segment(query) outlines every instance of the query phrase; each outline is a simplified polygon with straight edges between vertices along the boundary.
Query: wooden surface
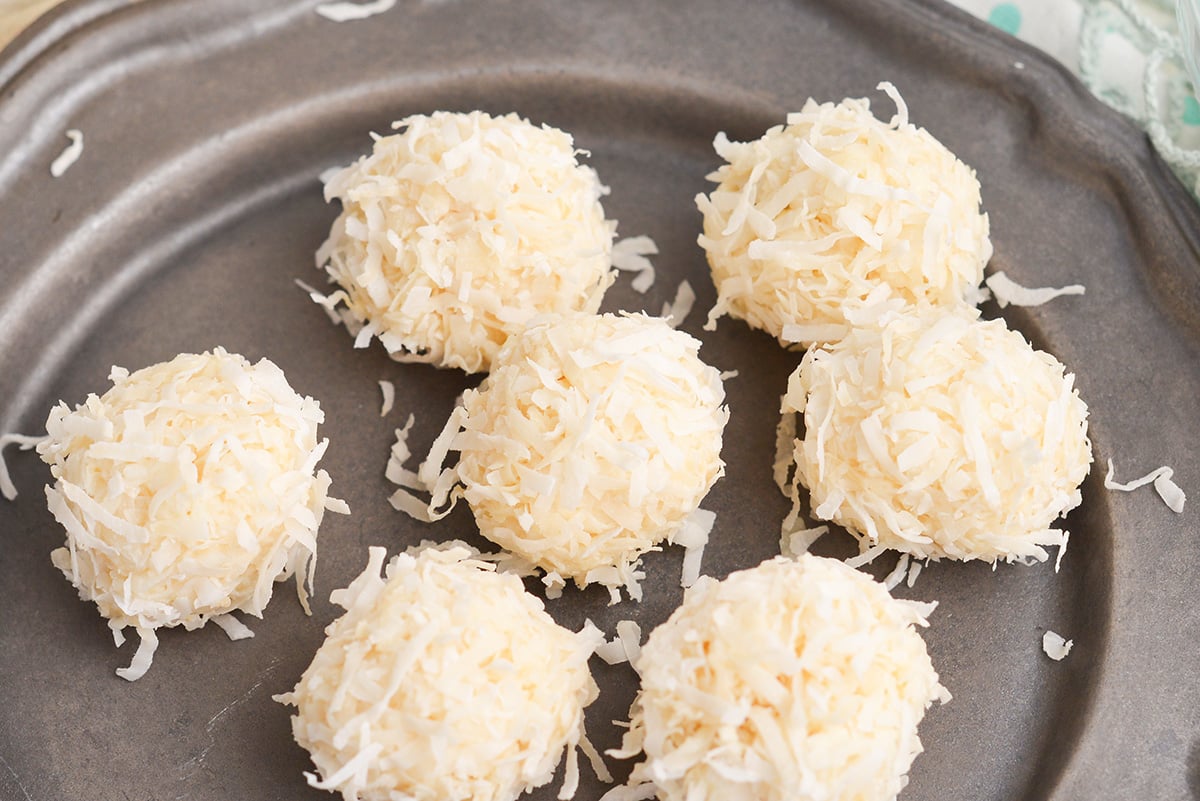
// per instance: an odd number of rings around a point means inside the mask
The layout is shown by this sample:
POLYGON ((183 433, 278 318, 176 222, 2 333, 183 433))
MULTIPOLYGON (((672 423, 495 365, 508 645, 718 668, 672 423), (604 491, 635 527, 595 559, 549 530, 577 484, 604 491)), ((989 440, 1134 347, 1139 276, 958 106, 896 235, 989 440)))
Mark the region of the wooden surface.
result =
POLYGON ((6 45, 39 16, 57 4, 61 0, 0 0, 0 48, 6 45))

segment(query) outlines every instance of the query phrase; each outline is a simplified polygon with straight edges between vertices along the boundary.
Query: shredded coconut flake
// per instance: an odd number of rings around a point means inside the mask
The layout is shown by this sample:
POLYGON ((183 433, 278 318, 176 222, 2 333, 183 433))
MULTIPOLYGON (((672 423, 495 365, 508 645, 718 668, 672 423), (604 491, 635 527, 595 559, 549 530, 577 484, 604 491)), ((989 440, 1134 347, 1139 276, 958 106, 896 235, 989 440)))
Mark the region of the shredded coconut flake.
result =
POLYGON ((677 328, 681 326, 693 308, 696 298, 695 292, 688 281, 682 280, 678 288, 674 300, 669 303, 664 304, 661 316, 668 321, 672 327, 677 328))
POLYGON ((564 752, 568 755, 561 798, 571 798, 578 781, 576 747, 593 752, 584 735, 584 708, 598 696, 587 662, 605 638, 591 623, 577 634, 557 625, 517 576, 499 573, 464 547, 429 547, 394 557, 384 569, 385 550, 371 547, 366 570, 345 589, 334 591, 330 600, 347 611, 326 630, 326 639, 293 691, 275 698, 297 708, 291 722, 296 741, 309 751, 319 774, 308 777, 312 786, 341 793, 346 798, 402 798, 418 801, 461 799, 508 801, 551 780, 564 752))
POLYGON ((618 622, 616 627, 617 635, 628 661, 635 665, 640 655, 641 645, 641 627, 633 620, 623 620, 618 622))
POLYGON ((155 630, 151 628, 138 628, 139 644, 129 666, 125 668, 118 668, 115 672, 117 676, 128 681, 137 681, 147 672, 151 665, 158 646, 158 639, 155 630))
POLYGON ((224 614, 212 617, 211 622, 215 624, 224 631, 231 641, 236 641, 246 639, 253 638, 254 634, 250 628, 231 614, 224 614))
POLYGON ((320 16, 334 22, 342 22, 360 20, 384 13, 395 6, 396 0, 374 0, 370 2, 355 3, 351 2, 341 2, 323 3, 315 7, 315 12, 320 16))
POLYGON ((693 585, 699 577, 703 552, 715 523, 716 514, 708 510, 696 509, 684 522, 678 533, 671 538, 674 543, 684 546, 685 552, 681 574, 681 586, 685 588, 693 585))
POLYGON ((346 311, 336 308, 337 303, 344 297, 344 293, 336 292, 331 295, 326 295, 320 292, 310 285, 299 279, 294 279, 294 283, 308 294, 313 302, 321 306, 326 315, 334 326, 345 323, 349 325, 340 313, 346 311))
POLYGON ((956 307, 975 297, 992 249, 987 215, 980 212, 980 186, 972 170, 924 130, 909 124, 903 100, 890 84, 881 86, 899 107, 887 124, 874 117, 866 98, 819 104, 813 100, 754 142, 739 143, 718 134, 713 146, 726 163, 708 178, 718 184, 711 194, 695 198, 704 220, 699 243, 706 252, 717 293, 706 329, 727 313, 780 339, 783 344, 837 341, 853 326, 869 324, 869 318, 929 305, 956 307))
POLYGON ((597 647, 596 653, 606 664, 613 665, 627 663, 629 660, 624 648, 618 636, 614 636, 612 640, 609 640, 597 647))
POLYGON ((985 283, 1001 308, 1011 305, 1016 306, 1038 306, 1063 295, 1083 295, 1086 287, 1077 284, 1056 288, 1027 288, 1020 285, 1007 276, 1004 271, 997 271, 986 278, 985 283))
POLYGON ((635 663, 640 654, 641 644, 641 627, 633 620, 622 620, 617 623, 614 637, 597 648, 596 654, 608 664, 612 665, 627 663, 635 663))
POLYGON ((331 181, 333 177, 339 174, 345 167, 345 165, 335 165, 322 170, 318 175, 318 179, 323 186, 331 181))
POLYGON ((643 294, 653 285, 655 278, 655 270, 651 261, 645 257, 659 253, 656 243, 649 237, 644 235, 621 239, 612 247, 612 266, 620 271, 637 273, 630 285, 636 291, 643 294))
POLYGON ((395 397, 395 388, 394 383, 388 380, 379 380, 378 383, 382 397, 380 417, 384 417, 393 409, 395 397))
POLYGON ((1072 649, 1073 641, 1064 639, 1062 636, 1051 630, 1047 630, 1044 634, 1042 640, 1042 647, 1047 656, 1056 661, 1060 661, 1066 657, 1072 649))
POLYGON ((276 582, 294 575, 300 600, 306 610, 315 562, 317 530, 326 511, 348 511, 342 501, 328 497, 329 475, 315 468, 329 441, 316 439, 323 414, 316 400, 296 395, 277 366, 265 359, 255 364, 220 349, 200 355, 187 354, 133 373, 113 367, 111 388, 102 396, 92 395, 73 411, 63 402, 50 410, 46 439, 36 446, 56 482, 45 490, 50 511, 66 529, 67 545, 52 552, 51 559, 86 599, 94 602, 115 633, 133 626, 142 639, 132 664, 118 674, 133 681, 149 667, 160 627, 200 628, 211 619, 235 637, 246 628, 227 615, 236 609, 260 618, 276 582))
POLYGON ((1147 484, 1153 483, 1155 490, 1170 509, 1176 513, 1182 513, 1186 499, 1185 493, 1173 480, 1174 470, 1168 466, 1162 466, 1139 478, 1127 483, 1119 483, 1114 480, 1114 470, 1113 461, 1109 459, 1104 485, 1108 489, 1128 492, 1133 491, 1147 484))
POLYGON ((797 481, 809 489, 814 516, 843 525, 859 538, 862 552, 851 564, 864 564, 884 549, 895 549, 921 559, 1046 560, 1048 546, 1065 546, 1067 533, 1053 526, 1056 520, 1081 502, 1079 487, 1091 464, 1091 450, 1087 435, 1087 410, 1062 365, 998 321, 981 321, 971 313, 931 310, 896 318, 881 328, 860 328, 836 344, 809 350, 789 381, 783 414, 803 413, 804 435, 793 442, 797 481))
POLYGON ((908 574, 911 557, 907 554, 901 554, 898 559, 895 567, 884 580, 885 587, 890 591, 900 584, 908 574))
POLYGON ((602 796, 600 801, 649 801, 657 796, 657 789, 652 782, 641 782, 613 787, 602 796))
POLYGON ((486 371, 502 343, 539 315, 580 311, 595 313, 615 276, 610 263, 615 224, 605 219, 600 199, 606 191, 592 168, 579 164, 571 135, 549 126, 536 126, 514 114, 496 118, 480 112, 438 113, 408 117, 392 125, 401 132, 376 139, 372 152, 330 178, 325 187, 326 200, 340 199, 343 208, 315 259, 342 289, 329 296, 361 346, 375 337, 397 361, 422 362, 474 372, 486 371))
POLYGON ((31 450, 46 440, 46 436, 32 436, 17 434, 6 434, 0 437, 0 494, 9 501, 15 500, 18 495, 17 490, 11 479, 7 464, 3 456, 3 449, 11 444, 17 444, 22 451, 31 450))
POLYGON ((627 786, 604 796, 610 799, 648 798, 645 785, 651 784, 660 800, 717 799, 724 801, 782 801, 799 798, 893 799, 904 785, 909 767, 921 748, 916 727, 934 700, 948 701, 918 630, 933 606, 893 599, 882 585, 836 561, 807 555, 795 560, 777 558, 719 581, 704 576, 685 593, 683 604, 651 634, 634 664, 641 676, 641 690, 631 710, 631 724, 620 749, 608 752, 619 759, 645 754, 634 767, 627 786))
POLYGON ((849 332, 849 326, 842 324, 802 324, 790 323, 783 326, 779 335, 780 340, 785 343, 794 344, 817 342, 829 342, 836 341, 844 337, 849 332))
POLYGON ((828 526, 823 525, 814 527, 808 527, 787 531, 782 534, 780 543, 781 555, 786 557, 794 558, 806 553, 815 541, 830 531, 828 526))
POLYGON ((51 162, 50 173, 55 179, 61 177, 72 166, 76 163, 83 153, 84 145, 83 133, 76 129, 71 129, 65 132, 70 144, 51 162))
POLYGON ((1186 500, 1186 496, 1182 489, 1173 481, 1171 475, 1163 473, 1154 480, 1154 487, 1159 496, 1174 513, 1182 513, 1186 500))
POLYGON ((909 570, 906 582, 906 587, 913 588, 923 568, 923 565, 920 561, 912 560, 909 570))

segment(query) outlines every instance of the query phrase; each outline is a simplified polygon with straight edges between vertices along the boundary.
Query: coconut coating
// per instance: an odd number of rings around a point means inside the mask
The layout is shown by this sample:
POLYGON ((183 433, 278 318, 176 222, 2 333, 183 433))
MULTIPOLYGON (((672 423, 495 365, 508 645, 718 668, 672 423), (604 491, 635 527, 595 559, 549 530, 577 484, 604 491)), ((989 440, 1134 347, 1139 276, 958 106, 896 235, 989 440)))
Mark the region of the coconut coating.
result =
POLYGON ((774 336, 784 344, 835 341, 851 327, 871 321, 881 308, 895 311, 914 306, 953 306, 974 302, 991 251, 988 217, 980 211, 980 185, 972 170, 927 132, 909 123, 903 101, 890 84, 881 84, 898 104, 898 114, 886 123, 873 116, 866 98, 820 104, 810 99, 800 111, 753 142, 732 142, 720 134, 713 145, 725 162, 709 178, 719 185, 709 194, 695 198, 704 220, 699 242, 706 252, 718 298, 709 316, 709 326, 726 313, 774 336))
POLYGON ((579 163, 571 135, 550 126, 536 126, 514 114, 496 117, 478 111, 411 116, 394 124, 399 133, 376 139, 372 153, 334 175, 325 186, 326 200, 339 199, 343 208, 315 258, 340 287, 325 302, 346 304, 340 314, 363 346, 375 335, 396 360, 424 362, 473 372, 486 371, 502 343, 537 314, 576 311, 595 312, 614 276, 609 259, 616 225, 605 219, 600 199, 606 191, 591 168, 579 163))
POLYGON ((1081 502, 1080 486, 1091 464, 1086 407, 1074 386, 1074 379, 1052 355, 1037 350, 1001 320, 982 321, 972 314, 932 311, 899 317, 878 329, 859 329, 837 344, 810 350, 791 378, 782 408, 803 413, 805 431, 794 447, 797 480, 810 491, 814 516, 841 524, 858 537, 862 548, 891 548, 920 558, 1001 561, 1047 558, 1046 546, 1065 546, 1067 535, 1053 523, 1081 502))
POLYGON ((578 315, 542 322, 506 343, 483 385, 464 394, 462 429, 452 446, 461 452, 457 472, 482 535, 538 566, 584 585, 593 581, 611 586, 628 584, 630 568, 641 554, 673 536, 695 510, 724 469, 720 454, 724 426, 728 418, 720 374, 698 358, 699 341, 659 319, 641 315, 578 315))
POLYGON ((631 782, 650 782, 664 801, 891 801, 905 785, 907 770, 922 748, 916 729, 933 700, 948 701, 916 626, 922 626, 933 605, 893 599, 881 584, 839 561, 805 554, 794 561, 781 556, 718 581, 706 576, 688 590, 681 606, 651 633, 636 662, 642 686, 631 713, 631 727, 619 756, 645 755, 632 771, 631 782))
POLYGON ((385 550, 372 547, 367 568, 347 589, 335 591, 330 600, 347 610, 326 629, 326 638, 293 691, 275 699, 298 708, 292 719, 295 740, 309 751, 321 777, 309 775, 310 785, 339 792, 348 801, 507 801, 550 780, 565 751, 572 751, 583 735, 583 710, 598 694, 586 661, 604 636, 591 626, 577 634, 557 625, 515 575, 495 573, 492 565, 476 560, 465 547, 450 547, 397 555, 381 577, 385 550))
POLYGON ((63 402, 53 408, 47 422, 48 438, 37 448, 56 481, 46 491, 49 508, 66 530, 68 543, 51 554, 52 561, 117 630, 135 626, 152 651, 154 628, 177 626, 195 629, 235 609, 260 617, 271 596, 273 583, 295 573, 302 602, 308 597, 303 584, 315 559, 317 531, 327 506, 340 509, 340 503, 328 498, 329 476, 315 467, 327 444, 316 437, 323 414, 316 400, 296 394, 277 365, 265 359, 255 364, 219 348, 205 354, 186 354, 132 373, 114 367, 111 389, 72 410, 63 402))

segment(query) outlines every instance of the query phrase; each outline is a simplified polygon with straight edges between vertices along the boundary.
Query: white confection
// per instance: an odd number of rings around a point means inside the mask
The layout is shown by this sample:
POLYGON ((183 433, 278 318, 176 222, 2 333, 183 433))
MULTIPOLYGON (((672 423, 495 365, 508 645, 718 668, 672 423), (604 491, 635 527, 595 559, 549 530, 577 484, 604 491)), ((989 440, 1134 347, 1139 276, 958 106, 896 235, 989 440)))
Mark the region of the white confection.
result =
POLYGON ((502 342, 537 314, 576 311, 595 312, 615 274, 610 265, 615 223, 605 220, 600 198, 606 191, 591 168, 578 163, 571 135, 549 126, 535 126, 514 114, 495 118, 481 112, 461 113, 438 112, 408 117, 393 125, 401 132, 375 140, 373 152, 328 179, 324 197, 341 201, 343 209, 315 258, 340 287, 321 302, 345 305, 340 314, 361 347, 376 336, 394 359, 461 368, 469 372, 486 371, 502 342))
POLYGON ((987 216, 980 212, 980 187, 973 171, 924 130, 909 124, 905 104, 890 84, 880 84, 898 105, 898 114, 885 124, 872 114, 866 98, 819 104, 812 100, 756 141, 738 144, 719 134, 713 146, 726 163, 708 177, 719 184, 710 195, 695 198, 704 220, 699 243, 706 250, 718 298, 709 315, 709 326, 726 313, 787 343, 837 341, 851 326, 871 323, 884 309, 893 312, 914 306, 967 304, 977 296, 985 265, 992 253, 987 216))
POLYGON ((881 584, 838 561, 804 554, 793 560, 780 557, 718 581, 705 577, 686 592, 682 605, 651 634, 633 663, 641 678, 641 690, 631 711, 631 727, 616 757, 645 756, 633 769, 630 787, 618 789, 613 797, 648 797, 638 783, 648 782, 662 801, 891 801, 904 786, 910 765, 922 749, 916 728, 933 700, 948 701, 916 626, 923 626, 934 605, 893 599, 881 584))
POLYGON ((810 350, 791 377, 782 412, 803 412, 805 432, 795 443, 796 481, 809 489, 814 516, 841 524, 859 537, 864 561, 882 549, 895 549, 920 559, 1045 560, 1048 546, 1066 547, 1067 532, 1053 527, 1058 518, 1081 503, 1080 487, 1093 458, 1087 434, 1087 409, 1073 385, 1074 379, 1053 356, 1034 349, 1022 335, 1008 329, 1002 320, 982 321, 972 313, 929 310, 896 318, 879 329, 857 329, 837 344, 810 350))
MULTIPOLYGON (((636 599, 637 558, 665 540, 686 545, 694 554, 685 568, 685 581, 693 580, 713 516, 697 508, 724 468, 720 453, 728 412, 718 371, 699 360, 699 341, 659 319, 642 315, 575 315, 540 322, 504 345, 483 385, 467 392, 418 474, 425 481, 408 483, 432 492, 435 508, 449 496, 467 499, 483 536, 561 579, 628 588, 636 599), (458 464, 438 473, 447 451, 459 452, 458 464)), ((404 487, 402 470, 391 471, 404 487)))
POLYGON ((380 578, 386 552, 371 547, 367 569, 344 590, 335 591, 330 600, 347 611, 327 628, 325 641, 292 692, 275 698, 298 709, 292 719, 294 739, 309 751, 320 776, 308 775, 312 786, 339 792, 346 801, 510 801, 525 791, 548 783, 566 752, 567 760, 562 798, 570 796, 578 779, 576 746, 590 750, 583 733, 583 710, 598 694, 587 660, 605 638, 590 624, 577 634, 558 626, 516 576, 494 572, 493 565, 474 559, 468 549, 450 546, 394 556, 380 578))
MULTIPOLYGON (((189 354, 130 373, 114 366, 110 377, 114 386, 102 396, 91 395, 73 411, 63 402, 52 409, 47 422, 48 438, 37 447, 56 481, 46 488, 49 509, 67 531, 67 545, 50 554, 53 562, 77 588, 82 599, 93 601, 116 634, 126 627, 136 628, 143 642, 133 667, 117 673, 134 680, 150 665, 157 627, 183 626, 190 631, 237 609, 260 618, 276 582, 294 574, 301 601, 306 607, 316 555, 316 535, 325 510, 348 511, 342 502, 328 497, 329 475, 315 468, 329 441, 316 439, 323 414, 317 402, 292 390, 279 367, 265 359, 255 364, 219 348, 209 354, 189 354)), ((236 623, 218 619, 232 635, 241 632, 236 623)))

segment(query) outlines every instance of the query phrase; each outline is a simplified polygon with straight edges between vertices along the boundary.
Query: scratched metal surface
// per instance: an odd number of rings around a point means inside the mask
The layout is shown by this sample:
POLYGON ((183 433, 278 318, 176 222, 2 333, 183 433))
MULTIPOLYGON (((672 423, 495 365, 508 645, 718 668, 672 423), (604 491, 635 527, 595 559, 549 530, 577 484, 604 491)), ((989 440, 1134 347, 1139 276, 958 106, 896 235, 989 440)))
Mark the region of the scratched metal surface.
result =
MULTIPOLYGON (((321 400, 332 445, 324 464, 355 513, 323 526, 312 619, 282 587, 249 641, 231 643, 217 630, 165 632, 152 670, 134 685, 113 676, 131 658, 47 560, 63 537, 39 497, 48 473, 32 454, 7 453, 22 497, 0 508, 0 798, 33 801, 85 798, 93 801, 322 799, 328 795, 306 787, 307 756, 290 739, 287 710, 269 699, 294 685, 336 612, 326 598, 361 570, 372 543, 396 551, 424 537, 477 539, 468 513, 426 528, 391 511, 382 474, 393 427, 414 411, 416 452, 427 446, 468 380, 456 373, 394 364, 376 347, 359 352, 291 282, 318 279, 311 257, 337 211, 322 202, 316 174, 369 148, 368 134, 407 114, 440 108, 512 111, 571 130, 612 192, 605 205, 623 235, 650 234, 660 244, 659 281, 642 297, 621 280, 605 301, 608 309, 659 309, 685 276, 699 289, 698 309, 684 327, 703 340, 706 360, 742 375, 729 384, 728 472, 706 504, 720 515, 703 569, 720 576, 774 554, 785 504, 769 480, 778 395, 798 358, 732 320, 704 333, 701 320, 714 295, 696 239, 699 222, 692 200, 717 162, 709 144, 717 131, 752 139, 806 99, 871 95, 882 78, 900 86, 917 120, 978 170, 993 226, 997 267, 1028 285, 1087 284, 1087 294, 1007 317, 1077 372, 1099 461, 1115 456, 1123 476, 1170 462, 1186 487, 1200 472, 1188 442, 1198 393, 1196 211, 1139 134, 1042 57, 933 0, 782 2, 413 2, 366 22, 335 25, 295 1, 68 2, 0 57, 0 429, 38 432, 52 403, 103 390, 112 363, 132 368, 217 345, 280 363, 296 388, 321 400), (70 127, 85 131, 85 153, 64 177, 51 181, 47 169, 70 127), (377 379, 397 383, 397 412, 379 419, 377 379)), ((1191 512, 1176 518, 1149 492, 1114 498, 1093 474, 1071 519, 1072 547, 1058 576, 1048 566, 933 565, 905 596, 941 602, 926 639, 954 702, 929 712, 906 801, 1197 797, 1199 684, 1191 668, 1200 629, 1190 591, 1199 563, 1191 512), (1039 650, 1046 627, 1076 640, 1068 660, 1052 664, 1039 650)), ((649 630, 678 604, 678 551, 647 557, 647 602, 608 607, 605 592, 569 592, 548 608, 566 626, 636 617, 649 630)), ((596 665, 602 696, 589 712, 590 735, 602 747, 613 747, 637 682, 629 667, 596 665)), ((847 554, 847 536, 823 538, 820 553, 847 554)), ((580 798, 596 799, 604 789, 586 771, 580 798)))

